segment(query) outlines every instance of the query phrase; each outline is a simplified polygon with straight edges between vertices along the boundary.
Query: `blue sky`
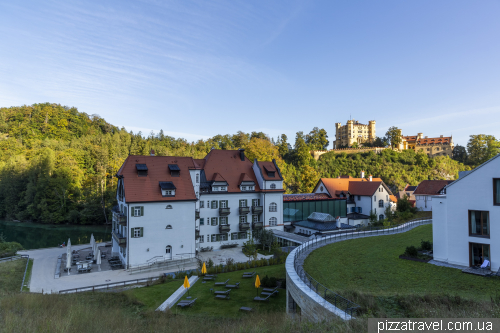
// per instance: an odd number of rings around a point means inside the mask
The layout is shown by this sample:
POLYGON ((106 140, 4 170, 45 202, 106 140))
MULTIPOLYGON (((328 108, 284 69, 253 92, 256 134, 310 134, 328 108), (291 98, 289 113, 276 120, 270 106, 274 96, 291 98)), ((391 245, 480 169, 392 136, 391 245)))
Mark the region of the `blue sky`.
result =
POLYGON ((491 134, 500 137, 500 4, 497 0, 469 1, 355 1, 263 1, 182 1, 0 1, 0 107, 49 102, 78 107, 80 111, 101 116, 111 123, 144 134, 162 129, 165 133, 191 141, 227 133, 262 131, 273 137, 286 133, 293 144, 296 131, 308 132, 315 126, 326 129, 331 141, 335 136, 334 124, 352 118, 365 123, 373 119, 377 121, 377 134, 381 137, 390 126, 399 126, 407 136, 422 132, 427 136, 453 135, 455 143, 465 145, 470 134, 491 134))

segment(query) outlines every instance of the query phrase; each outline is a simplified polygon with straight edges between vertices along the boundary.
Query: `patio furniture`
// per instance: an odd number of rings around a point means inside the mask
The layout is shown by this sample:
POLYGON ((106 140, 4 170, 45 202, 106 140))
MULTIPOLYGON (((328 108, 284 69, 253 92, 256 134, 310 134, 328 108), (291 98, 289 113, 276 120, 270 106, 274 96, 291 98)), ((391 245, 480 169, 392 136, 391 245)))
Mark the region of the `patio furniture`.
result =
POLYGON ((226 288, 239 288, 240 282, 235 283, 237 284, 231 285, 225 285, 226 288))
POLYGON ((253 308, 247 307, 240 307, 239 311, 240 309, 240 311, 249 312, 253 311, 253 308))
POLYGON ((262 291, 261 296, 273 296, 278 294, 278 293, 277 289, 276 291, 270 292, 263 292, 262 291))
POLYGON ((225 294, 227 295, 217 295, 214 297, 221 299, 230 299, 229 294, 225 294))
POLYGON ((102 253, 101 256, 102 259, 106 258, 106 253, 102 253))
POLYGON ((181 301, 176 305, 183 308, 186 307, 192 307, 195 303, 197 299, 198 298, 191 300, 185 300, 181 301))
POLYGON ((254 276, 256 272, 254 271, 252 272, 244 272, 243 274, 243 278, 250 278, 254 276))
POLYGON ((229 280, 228 278, 225 282, 215 282, 215 284, 213 285, 218 286, 225 286, 229 280))
POLYGON ((224 291, 215 291, 214 294, 217 295, 228 295, 230 293, 231 289, 224 291))
POLYGON ((211 281, 215 279, 215 277, 213 276, 205 276, 203 280, 206 281, 211 281))
MULTIPOLYGON (((64 271, 67 272, 68 270, 68 268, 64 268, 64 271)), ((69 268, 69 271, 71 271, 71 268, 69 268)))
POLYGON ((274 287, 276 288, 263 288, 263 292, 274 292, 274 291, 278 292, 278 287, 274 287))
POLYGON ((264 298, 265 297, 256 297, 255 296, 254 301, 265 301, 269 302, 270 295, 268 295, 268 296, 264 298))
POLYGON ((89 273, 91 271, 92 267, 88 266, 86 267, 81 267, 77 269, 78 273, 89 273))

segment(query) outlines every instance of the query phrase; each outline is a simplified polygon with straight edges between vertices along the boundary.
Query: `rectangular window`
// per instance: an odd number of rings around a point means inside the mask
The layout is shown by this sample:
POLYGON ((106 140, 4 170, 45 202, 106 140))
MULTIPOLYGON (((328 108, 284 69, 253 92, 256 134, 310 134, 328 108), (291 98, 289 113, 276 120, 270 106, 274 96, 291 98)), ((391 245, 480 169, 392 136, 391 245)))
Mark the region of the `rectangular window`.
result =
MULTIPOLYGON (((470 262, 470 266, 474 267, 475 266, 479 266, 483 264, 484 260, 488 260, 491 264, 490 251, 490 245, 486 244, 473 243, 469 243, 470 262)), ((491 265, 490 263, 490 267, 491 269, 491 265)))
POLYGON ((247 219, 247 216, 245 215, 241 215, 240 218, 240 223, 246 223, 247 219))
POLYGON ((199 183, 199 174, 196 174, 196 183, 199 183))
POLYGON ((231 233, 231 240, 237 240, 238 238, 238 233, 231 233))
POLYGON ((201 235, 199 239, 200 244, 201 243, 204 243, 204 235, 201 235))
POLYGON ((213 209, 217 209, 218 207, 218 201, 213 200, 211 203, 211 208, 213 209))
POLYGON ((500 178, 495 178, 497 179, 493 179, 493 195, 494 205, 500 206, 500 178))
POLYGON ((259 222, 259 215, 252 215, 252 222, 259 222))
POLYGON ((227 191, 227 187, 226 186, 222 186, 221 188, 220 186, 220 191, 227 191))
POLYGON ((373 200, 374 198, 374 202, 376 202, 376 197, 374 195, 373 200))
POLYGON ((247 239, 247 232, 241 232, 237 235, 239 235, 239 239, 247 239))
POLYGON ((247 207, 247 199, 242 199, 240 200, 239 201, 239 207, 247 207))
POLYGON ((389 197, 390 196, 386 195, 386 201, 389 201, 389 197))
POLYGON ((361 200, 361 196, 358 195, 358 199, 356 200, 360 201, 361 200))
POLYGON ((212 217, 211 220, 211 225, 213 226, 218 225, 218 218, 216 217, 212 217))
POLYGON ((227 225, 228 222, 227 217, 220 217, 219 220, 220 225, 227 225))
POLYGON ((490 233, 489 218, 489 211, 469 211, 469 235, 472 236, 485 237, 489 238, 490 233))
POLYGON ((131 237, 134 238, 138 238, 143 237, 143 228, 141 227, 137 227, 139 228, 131 228, 131 237))
POLYGON ((200 201, 200 208, 204 208, 204 201, 200 201))
POLYGON ((227 208, 228 206, 228 201, 226 200, 221 200, 219 201, 220 207, 221 208, 227 208))
POLYGON ((216 236, 218 235, 212 234, 211 237, 211 241, 213 242, 217 241, 217 237, 216 236))
POLYGON ((252 199, 252 206, 260 206, 260 199, 252 199))
POLYGON ((226 234, 220 234, 220 241, 227 241, 228 239, 228 235, 226 234))
POLYGON ((210 208, 210 201, 207 201, 207 208, 210 208))
POLYGON ((244 191, 248 190, 247 189, 247 187, 245 186, 241 186, 241 190, 244 191))
POLYGON ((144 216, 144 207, 142 206, 135 206, 137 207, 132 207, 131 213, 132 211, 132 216, 136 217, 143 216, 144 216))
POLYGON ((200 225, 204 225, 204 218, 200 218, 200 225))
POLYGON ((207 234, 207 239, 206 237, 207 242, 210 242, 210 236, 211 235, 207 234))

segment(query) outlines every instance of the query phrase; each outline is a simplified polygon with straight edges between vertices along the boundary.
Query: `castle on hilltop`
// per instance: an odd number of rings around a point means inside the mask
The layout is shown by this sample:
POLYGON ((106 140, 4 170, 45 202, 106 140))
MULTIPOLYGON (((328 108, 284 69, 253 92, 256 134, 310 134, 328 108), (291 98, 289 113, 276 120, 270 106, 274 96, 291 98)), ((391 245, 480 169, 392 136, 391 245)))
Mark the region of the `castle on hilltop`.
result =
POLYGON ((368 122, 368 125, 362 124, 355 120, 348 120, 346 125, 342 126, 340 122, 335 124, 336 132, 335 138, 337 139, 333 142, 333 149, 352 147, 355 143, 360 146, 364 143, 373 143, 376 138, 376 131, 375 126, 376 122, 372 120, 368 122))

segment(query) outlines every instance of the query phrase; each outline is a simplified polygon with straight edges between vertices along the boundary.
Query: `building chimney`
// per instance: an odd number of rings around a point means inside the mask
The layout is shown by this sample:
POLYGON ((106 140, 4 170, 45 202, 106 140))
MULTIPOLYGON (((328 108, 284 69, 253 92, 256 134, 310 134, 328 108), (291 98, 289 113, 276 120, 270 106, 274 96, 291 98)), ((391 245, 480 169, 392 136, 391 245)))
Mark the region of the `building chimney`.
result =
POLYGON ((245 149, 241 149, 240 147, 239 151, 240 153, 240 157, 241 161, 245 161, 245 157, 244 153, 245 149))
POLYGON ((443 138, 443 135, 440 135, 440 138, 443 138))
POLYGON ((372 175, 369 176, 369 180, 371 183, 372 179, 372 175))
POLYGON ((150 151, 150 156, 155 156, 155 152, 152 148, 150 151))
POLYGON ((365 176, 365 171, 363 171, 365 170, 361 171, 361 178, 364 178, 365 176))

